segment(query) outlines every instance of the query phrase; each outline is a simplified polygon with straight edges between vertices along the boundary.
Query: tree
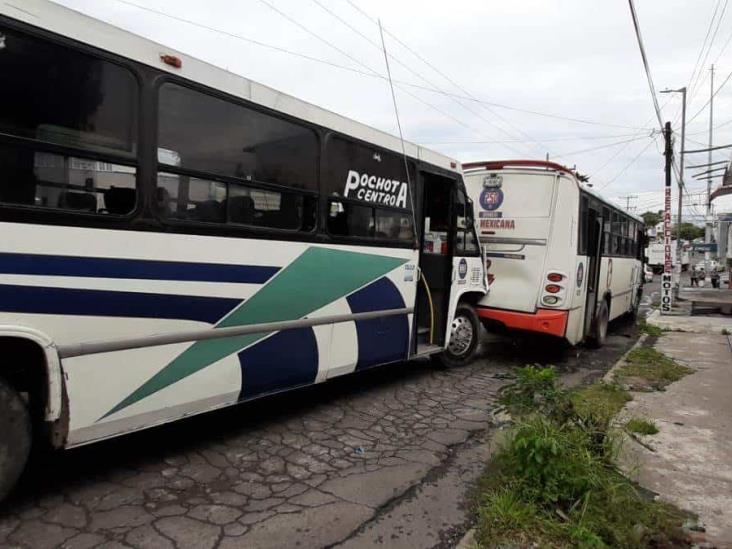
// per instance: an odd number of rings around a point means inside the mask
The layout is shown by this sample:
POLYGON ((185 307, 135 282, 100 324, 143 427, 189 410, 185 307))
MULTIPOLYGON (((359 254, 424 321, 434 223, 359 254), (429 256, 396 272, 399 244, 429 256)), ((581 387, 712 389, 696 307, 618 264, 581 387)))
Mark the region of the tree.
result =
POLYGON ((703 237, 705 232, 703 228, 687 222, 688 223, 681 223, 680 228, 674 225, 672 232, 673 238, 677 238, 680 236, 681 239, 691 241, 699 237, 703 237))
POLYGON ((659 210, 658 212, 654 212, 648 211, 640 215, 643 219, 646 226, 649 227, 654 227, 663 220, 663 216, 662 211, 659 210))

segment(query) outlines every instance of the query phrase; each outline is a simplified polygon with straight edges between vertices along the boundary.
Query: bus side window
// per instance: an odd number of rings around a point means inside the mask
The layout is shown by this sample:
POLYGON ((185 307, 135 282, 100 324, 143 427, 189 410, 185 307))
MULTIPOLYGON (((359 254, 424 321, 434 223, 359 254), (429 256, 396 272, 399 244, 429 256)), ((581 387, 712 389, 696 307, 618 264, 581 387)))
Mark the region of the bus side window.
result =
POLYGON ((458 255, 463 254, 473 255, 479 252, 479 247, 475 233, 473 211, 473 203, 467 198, 463 189, 458 189, 456 197, 455 210, 456 219, 455 220, 457 242, 456 243, 456 251, 458 255))

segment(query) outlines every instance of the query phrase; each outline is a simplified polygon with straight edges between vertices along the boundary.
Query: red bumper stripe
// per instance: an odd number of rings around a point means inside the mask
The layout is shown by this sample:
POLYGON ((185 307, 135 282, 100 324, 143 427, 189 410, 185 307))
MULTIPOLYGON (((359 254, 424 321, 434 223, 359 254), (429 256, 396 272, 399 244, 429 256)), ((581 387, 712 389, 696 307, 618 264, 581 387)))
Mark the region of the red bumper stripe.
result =
POLYGON ((554 310, 538 309, 536 313, 528 313, 487 308, 478 308, 477 311, 479 317, 496 321, 504 324, 507 328, 524 330, 548 334, 564 338, 566 331, 568 316, 568 311, 558 311, 554 310))

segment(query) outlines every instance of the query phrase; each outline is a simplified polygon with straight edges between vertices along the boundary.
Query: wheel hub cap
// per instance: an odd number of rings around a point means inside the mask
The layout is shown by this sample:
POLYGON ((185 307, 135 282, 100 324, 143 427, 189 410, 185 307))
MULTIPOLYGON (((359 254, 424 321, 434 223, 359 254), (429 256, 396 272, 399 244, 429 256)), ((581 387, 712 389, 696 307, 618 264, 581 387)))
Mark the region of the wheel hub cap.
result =
POLYGON ((465 354, 469 349, 474 336, 474 331, 471 323, 465 316, 457 316, 452 323, 450 340, 448 346, 448 351, 455 356, 459 356, 465 354))

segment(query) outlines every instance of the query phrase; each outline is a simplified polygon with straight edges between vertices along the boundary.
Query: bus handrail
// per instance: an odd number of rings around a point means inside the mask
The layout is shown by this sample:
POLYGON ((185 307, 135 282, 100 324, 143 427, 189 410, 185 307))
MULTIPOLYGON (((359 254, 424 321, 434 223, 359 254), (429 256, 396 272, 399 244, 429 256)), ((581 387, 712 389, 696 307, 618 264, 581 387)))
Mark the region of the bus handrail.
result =
POLYGON ((211 328, 145 336, 112 341, 103 341, 62 345, 57 346, 59 357, 63 359, 102 353, 189 342, 233 337, 302 328, 353 321, 362 321, 414 313, 414 306, 396 309, 391 309, 350 314, 333 315, 311 318, 306 317, 301 319, 254 324, 221 328, 211 328))

